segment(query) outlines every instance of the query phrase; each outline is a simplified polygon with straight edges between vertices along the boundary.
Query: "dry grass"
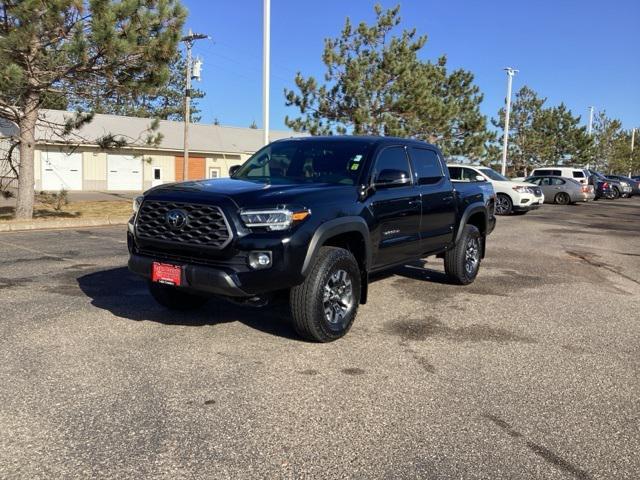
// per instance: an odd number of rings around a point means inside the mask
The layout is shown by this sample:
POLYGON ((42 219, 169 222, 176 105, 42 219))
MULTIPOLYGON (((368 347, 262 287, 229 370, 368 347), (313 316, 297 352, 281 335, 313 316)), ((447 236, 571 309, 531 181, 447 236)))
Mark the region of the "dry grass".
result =
MULTIPOLYGON (((131 201, 126 201, 80 201, 70 202, 59 211, 56 211, 47 205, 39 204, 34 205, 34 220, 39 221, 44 221, 52 219, 87 218, 119 217, 130 215, 132 211, 131 201)), ((0 208, 0 221, 14 221, 14 206, 5 206, 0 208)))

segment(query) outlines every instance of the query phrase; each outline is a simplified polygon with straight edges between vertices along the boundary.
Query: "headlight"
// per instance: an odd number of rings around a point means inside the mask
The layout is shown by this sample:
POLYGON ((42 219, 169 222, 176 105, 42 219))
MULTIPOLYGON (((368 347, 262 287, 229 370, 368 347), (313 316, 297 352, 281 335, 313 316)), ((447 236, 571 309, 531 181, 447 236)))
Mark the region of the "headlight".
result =
POLYGON ((620 182, 621 184, 622 185, 620 186, 627 187, 630 185, 626 182, 620 182))
POLYGON ((144 199, 144 196, 138 196, 133 199, 133 206, 132 204, 133 212, 136 213, 137 213, 144 199))
POLYGON ((309 210, 302 210, 294 211, 287 209, 265 209, 263 210, 245 210, 240 212, 240 216, 244 224, 249 228, 266 228, 270 231, 276 231, 285 230, 291 227, 294 223, 302 221, 311 215, 309 210))
POLYGON ((531 193, 531 189, 529 187, 523 186, 516 186, 512 187, 512 189, 520 193, 531 193))

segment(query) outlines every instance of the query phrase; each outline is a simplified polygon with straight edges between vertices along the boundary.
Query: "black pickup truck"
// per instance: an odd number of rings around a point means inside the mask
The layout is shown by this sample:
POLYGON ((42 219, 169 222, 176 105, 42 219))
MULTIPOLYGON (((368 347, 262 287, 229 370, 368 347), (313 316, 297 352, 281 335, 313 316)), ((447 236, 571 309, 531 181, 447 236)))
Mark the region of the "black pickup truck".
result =
POLYGON ((385 137, 338 136, 334 137, 310 137, 281 140, 262 148, 241 166, 232 169, 231 178, 183 182, 154 187, 136 199, 128 231, 129 270, 148 278, 151 296, 167 308, 186 309, 202 305, 210 296, 221 296, 252 305, 262 305, 275 293, 288 291, 295 331, 307 339, 324 342, 342 337, 352 326, 359 304, 366 302, 369 274, 433 254, 444 259, 445 270, 453 283, 468 284, 474 280, 485 252, 486 237, 495 227, 493 187, 487 182, 453 183, 438 148, 420 141, 385 137))

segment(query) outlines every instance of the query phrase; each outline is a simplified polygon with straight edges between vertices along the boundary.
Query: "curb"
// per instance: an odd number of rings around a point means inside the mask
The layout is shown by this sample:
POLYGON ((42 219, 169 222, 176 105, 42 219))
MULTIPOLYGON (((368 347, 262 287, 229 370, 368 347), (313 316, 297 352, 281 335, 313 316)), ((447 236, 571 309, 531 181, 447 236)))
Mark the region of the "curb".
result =
POLYGON ((131 216, 119 217, 113 217, 81 219, 67 219, 39 221, 15 222, 0 222, 0 232, 39 230, 62 229, 66 228, 87 227, 107 226, 112 225, 126 225, 131 216))

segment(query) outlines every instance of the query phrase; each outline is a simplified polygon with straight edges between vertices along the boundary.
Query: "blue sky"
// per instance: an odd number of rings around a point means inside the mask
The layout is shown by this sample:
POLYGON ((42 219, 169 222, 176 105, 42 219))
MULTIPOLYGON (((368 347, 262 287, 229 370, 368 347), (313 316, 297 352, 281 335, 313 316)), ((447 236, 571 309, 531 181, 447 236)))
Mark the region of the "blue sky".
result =
MULTIPOLYGON (((401 3, 402 27, 417 27, 418 33, 428 35, 428 41, 420 56, 430 60, 446 53, 451 68, 462 68, 472 71, 485 97, 482 107, 483 114, 493 117, 503 104, 506 89, 505 66, 512 66, 521 70, 514 80, 514 91, 526 84, 548 99, 548 104, 557 104, 563 101, 586 122, 589 104, 623 121, 625 128, 640 127, 640 27, 640 2, 636 0, 597 1, 593 0, 479 1, 461 0, 380 1, 385 8, 401 3)), ((201 103, 204 123, 218 118, 223 125, 249 126, 253 120, 262 125, 261 80, 262 30, 262 0, 182 0, 190 12, 185 28, 211 35, 213 40, 198 41, 193 52, 204 60, 203 79, 197 86, 207 93, 201 103)), ((324 38, 337 36, 348 15, 354 23, 374 20, 373 0, 324 0, 320 2, 284 0, 272 0, 271 63, 271 128, 283 129, 285 114, 296 115, 296 110, 284 107, 283 88, 292 86, 296 71, 321 79, 324 71, 321 59, 324 38)))

